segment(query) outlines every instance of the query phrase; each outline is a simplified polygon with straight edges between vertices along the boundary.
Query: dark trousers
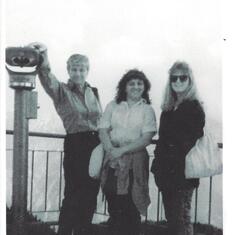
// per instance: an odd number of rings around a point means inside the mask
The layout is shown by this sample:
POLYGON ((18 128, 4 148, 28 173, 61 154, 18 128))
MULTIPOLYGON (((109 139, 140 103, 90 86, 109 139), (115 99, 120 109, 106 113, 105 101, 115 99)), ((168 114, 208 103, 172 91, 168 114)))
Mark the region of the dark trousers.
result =
MULTIPOLYGON (((141 221, 140 214, 135 205, 132 199, 131 192, 131 187, 132 183, 130 183, 129 192, 128 194, 124 195, 117 195, 116 191, 117 187, 117 178, 114 174, 114 170, 110 167, 106 184, 104 188, 104 192, 108 203, 108 210, 110 217, 109 221, 110 229, 110 234, 117 235, 137 235, 140 233, 140 229, 141 221)), ((130 170, 130 182, 132 181, 133 175, 130 170)))
POLYGON ((65 182, 64 197, 60 213, 59 220, 59 226, 58 235, 64 235, 74 235, 87 234, 91 234, 90 227, 97 202, 97 196, 99 189, 99 181, 91 178, 88 174, 88 169, 90 156, 93 149, 100 143, 97 132, 83 132, 85 133, 70 134, 66 136, 64 144, 64 152, 65 152, 63 165, 64 167, 64 176, 65 182))
POLYGON ((173 190, 163 190, 162 192, 162 196, 165 213, 168 225, 168 235, 193 235, 193 227, 191 221, 191 204, 194 187, 189 189, 173 190))

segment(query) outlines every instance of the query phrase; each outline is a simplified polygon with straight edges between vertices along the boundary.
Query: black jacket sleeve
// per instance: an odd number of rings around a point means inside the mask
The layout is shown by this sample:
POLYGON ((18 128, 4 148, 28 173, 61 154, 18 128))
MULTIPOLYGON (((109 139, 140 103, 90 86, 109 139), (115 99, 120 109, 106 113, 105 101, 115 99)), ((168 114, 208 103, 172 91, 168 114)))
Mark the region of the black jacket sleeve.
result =
POLYGON ((183 154, 181 155, 185 156, 195 144, 198 138, 202 137, 204 133, 203 134, 203 130, 205 123, 205 114, 201 105, 197 100, 193 100, 195 101, 189 101, 182 104, 183 118, 183 124, 180 130, 179 137, 178 141, 181 148, 181 150, 183 154))

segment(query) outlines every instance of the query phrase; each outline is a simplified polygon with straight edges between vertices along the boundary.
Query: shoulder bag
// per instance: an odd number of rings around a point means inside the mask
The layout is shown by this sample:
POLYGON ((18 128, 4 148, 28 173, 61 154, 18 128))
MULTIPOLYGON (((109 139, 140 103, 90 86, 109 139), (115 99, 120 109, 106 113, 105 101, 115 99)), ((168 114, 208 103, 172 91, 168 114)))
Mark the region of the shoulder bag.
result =
POLYGON ((202 137, 198 139, 194 147, 190 150, 185 159, 185 177, 189 179, 190 178, 196 178, 209 177, 215 175, 221 174, 223 166, 222 165, 222 153, 212 135, 206 132, 202 137))

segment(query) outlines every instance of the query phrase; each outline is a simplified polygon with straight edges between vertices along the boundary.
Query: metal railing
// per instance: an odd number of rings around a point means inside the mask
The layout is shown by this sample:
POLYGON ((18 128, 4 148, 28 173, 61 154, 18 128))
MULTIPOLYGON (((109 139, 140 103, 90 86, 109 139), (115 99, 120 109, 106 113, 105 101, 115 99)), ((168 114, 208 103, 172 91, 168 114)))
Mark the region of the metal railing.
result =
MULTIPOLYGON (((28 210, 34 214, 47 213, 59 213, 60 207, 61 207, 63 188, 63 169, 62 165, 63 161, 64 153, 62 150, 57 151, 53 150, 29 150, 29 159, 31 164, 28 168, 30 172, 28 182, 29 193, 28 198, 28 210), (39 209, 35 210, 33 208, 33 200, 35 196, 34 194, 35 176, 35 158, 38 153, 43 153, 43 158, 45 158, 46 165, 43 171, 45 175, 45 179, 44 192, 40 192, 44 199, 43 205, 43 209, 39 209), (58 158, 59 164, 57 171, 59 172, 58 187, 58 198, 57 207, 53 209, 48 209, 48 201, 53 199, 49 199, 48 196, 49 176, 50 174, 49 167, 49 163, 52 157, 52 153, 56 153, 56 157, 58 158)), ((154 220, 158 222, 164 218, 163 214, 164 214, 163 206, 160 192, 157 189, 157 201, 156 216, 154 220)), ((34 132, 30 132, 29 136, 34 137, 49 138, 58 139, 62 139, 66 136, 62 134, 57 134, 34 132)), ((209 182, 208 208, 208 224, 211 224, 212 198, 212 189, 213 177, 210 177, 209 182)), ((100 191, 100 196, 102 204, 103 204, 101 208, 96 211, 96 214, 106 216, 108 216, 107 207, 107 203, 104 197, 100 191)), ((195 190, 194 211, 194 222, 198 222, 198 189, 195 190)), ((46 222, 51 225, 57 225, 57 220, 50 220, 46 222)), ((12 135, 13 131, 7 129, 6 134, 8 135, 12 135)), ((222 143, 218 143, 218 145, 221 149, 223 147, 222 143)), ((154 144, 157 142, 153 139, 152 144, 154 144)), ((12 151, 12 149, 7 149, 7 151, 12 151)), ((146 216, 146 220, 148 220, 148 216, 146 216)))

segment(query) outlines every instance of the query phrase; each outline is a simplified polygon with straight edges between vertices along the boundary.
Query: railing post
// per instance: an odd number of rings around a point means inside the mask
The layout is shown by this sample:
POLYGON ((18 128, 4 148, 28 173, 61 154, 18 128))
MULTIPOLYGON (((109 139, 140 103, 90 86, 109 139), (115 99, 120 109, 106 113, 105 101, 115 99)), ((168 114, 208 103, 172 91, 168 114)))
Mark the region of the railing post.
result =
POLYGON ((195 193, 195 212, 194 223, 197 223, 197 217, 198 203, 198 188, 196 188, 195 193))
POLYGON ((26 221, 25 220, 27 210, 28 168, 28 119, 32 118, 36 118, 37 102, 37 93, 30 91, 35 88, 36 65, 39 63, 39 54, 30 48, 6 48, 6 65, 10 78, 10 87, 15 89, 14 114, 14 118, 13 159, 13 189, 12 200, 13 222, 13 226, 12 230, 14 235, 27 235, 26 221), (26 67, 35 67, 31 72, 22 71, 26 67))
POLYGON ((58 207, 60 211, 61 203, 61 191, 62 177, 62 163, 63 157, 63 153, 61 150, 60 159, 60 166, 59 173, 60 171, 59 180, 59 198, 58 207))
POLYGON ((158 193, 157 206, 157 222, 159 222, 160 210, 160 192, 158 188, 158 193))
POLYGON ((211 224, 211 211, 212 197, 212 177, 210 177, 209 193, 209 204, 208 219, 208 224, 211 224))
POLYGON ((49 151, 47 151, 46 164, 46 171, 45 186, 45 200, 44 209, 46 212, 47 208, 47 201, 48 187, 48 169, 49 155, 49 151))

